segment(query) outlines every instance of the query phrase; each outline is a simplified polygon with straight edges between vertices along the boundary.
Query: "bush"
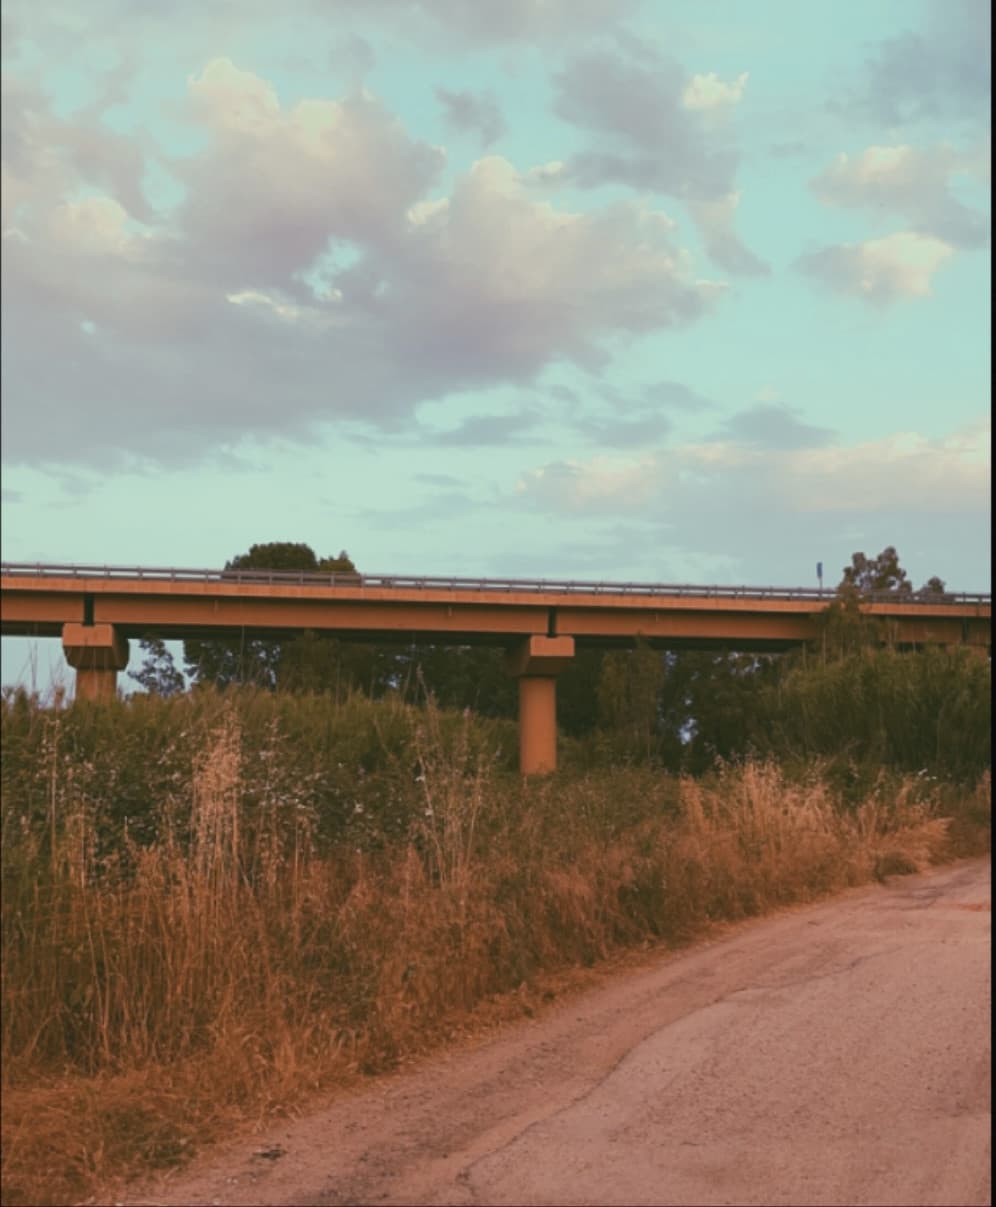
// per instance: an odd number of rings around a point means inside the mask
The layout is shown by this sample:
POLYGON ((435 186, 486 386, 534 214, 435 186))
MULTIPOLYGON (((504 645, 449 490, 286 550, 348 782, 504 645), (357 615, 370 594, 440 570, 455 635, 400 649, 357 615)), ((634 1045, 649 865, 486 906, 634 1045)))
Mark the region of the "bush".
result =
MULTIPOLYGON (((597 768, 526 782, 514 772, 514 729, 506 723, 357 697, 348 701, 231 691, 56 709, 15 693, 3 699, 2 1004, 4 1202, 76 1202, 110 1179, 184 1156, 238 1118, 297 1100, 304 1091, 382 1068, 444 1039, 463 1013, 501 995, 513 1006, 539 977, 595 962, 620 947, 659 940, 684 941, 715 919, 735 918, 981 848, 988 840, 989 779, 970 792, 926 776, 883 774, 842 791, 817 765, 789 774, 771 761, 720 765, 698 780, 644 767, 597 768)), ((822 697, 818 691, 795 741, 810 740, 822 697)))

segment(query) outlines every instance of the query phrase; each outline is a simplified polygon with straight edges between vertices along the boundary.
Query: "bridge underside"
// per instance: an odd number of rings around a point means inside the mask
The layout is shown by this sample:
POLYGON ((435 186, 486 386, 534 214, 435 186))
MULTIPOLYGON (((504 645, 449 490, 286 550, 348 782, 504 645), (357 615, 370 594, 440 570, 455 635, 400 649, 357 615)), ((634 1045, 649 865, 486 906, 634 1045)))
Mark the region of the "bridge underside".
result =
MULTIPOLYGON (((79 596, 56 599, 19 595, 4 600, 1 631, 12 636, 59 637, 65 624, 111 624, 130 640, 154 631, 165 640, 216 639, 236 635, 249 639, 282 639, 307 629, 343 640, 419 642, 453 645, 509 646, 530 635, 570 636, 582 647, 626 646, 638 638, 660 648, 708 647, 779 651, 817 638, 819 613, 807 608, 781 612, 735 607, 628 607, 618 612, 602 601, 587 607, 534 607, 414 604, 394 605, 369 602, 242 600, 148 600, 79 596)), ((883 614, 886 640, 904 646, 965 643, 989 647, 990 618, 967 613, 932 616, 912 607, 909 614, 883 614)))

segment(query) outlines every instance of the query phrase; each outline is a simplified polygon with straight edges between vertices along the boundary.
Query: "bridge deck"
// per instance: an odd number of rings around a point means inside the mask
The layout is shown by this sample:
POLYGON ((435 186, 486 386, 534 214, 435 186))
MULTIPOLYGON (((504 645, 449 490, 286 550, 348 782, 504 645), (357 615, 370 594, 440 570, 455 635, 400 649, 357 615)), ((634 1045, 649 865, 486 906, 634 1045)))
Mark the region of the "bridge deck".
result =
MULTIPOLYGON (((127 638, 153 631, 168 639, 239 632, 248 638, 312 629, 360 639, 511 642, 530 634, 573 636, 580 645, 631 642, 637 635, 662 646, 739 644, 742 648, 781 649, 815 637, 817 616, 836 598, 835 591, 800 588, 425 577, 147 568, 5 564, 0 567, 0 632, 12 635, 59 636, 65 623, 111 623, 127 638)), ((868 598, 861 609, 890 623, 896 641, 990 644, 991 595, 974 593, 914 594, 868 598)))

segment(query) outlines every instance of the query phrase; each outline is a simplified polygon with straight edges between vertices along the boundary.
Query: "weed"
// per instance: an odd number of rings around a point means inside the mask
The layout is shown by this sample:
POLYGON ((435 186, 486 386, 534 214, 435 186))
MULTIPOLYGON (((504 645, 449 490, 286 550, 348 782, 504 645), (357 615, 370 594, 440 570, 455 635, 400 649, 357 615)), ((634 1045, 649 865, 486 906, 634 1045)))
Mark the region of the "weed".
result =
POLYGON ((864 777, 861 798, 812 768, 792 777, 772 761, 722 765, 697 780, 639 767, 593 769, 525 783, 503 762, 508 733, 500 724, 393 701, 293 699, 246 691, 91 707, 51 708, 31 699, 2 701, 3 737, 15 757, 3 770, 2 1010, 4 1202, 76 1202, 108 1182, 157 1165, 178 1163, 232 1122, 287 1108, 303 1094, 381 1069, 442 1041, 466 1012, 506 995, 511 1002, 538 976, 593 963, 621 948, 659 939, 681 943, 715 919, 734 919, 981 848, 988 841, 989 777, 971 792, 921 777, 864 777))

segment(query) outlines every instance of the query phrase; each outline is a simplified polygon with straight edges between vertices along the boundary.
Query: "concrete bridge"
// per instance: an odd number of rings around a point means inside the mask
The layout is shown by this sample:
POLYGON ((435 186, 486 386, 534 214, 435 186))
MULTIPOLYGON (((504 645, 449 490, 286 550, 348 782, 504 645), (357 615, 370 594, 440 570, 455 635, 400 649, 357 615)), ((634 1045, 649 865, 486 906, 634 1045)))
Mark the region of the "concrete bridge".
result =
MULTIPOLYGON (((165 639, 218 637, 275 638, 310 629, 347 639, 505 646, 509 671, 519 682, 520 767, 527 775, 556 768, 556 678, 581 646, 631 646, 638 638, 659 649, 724 648, 746 651, 783 651, 819 637, 818 617, 836 598, 833 590, 362 575, 351 573, 302 573, 4 564, 0 568, 0 631, 5 635, 60 637, 81 698, 104 699, 115 695, 117 672, 128 664, 128 640, 152 632, 165 639)), ((930 595, 892 593, 862 598, 861 611, 882 621, 883 640, 906 648, 923 644, 964 645, 985 656, 991 646, 991 595, 947 593, 930 595)))

